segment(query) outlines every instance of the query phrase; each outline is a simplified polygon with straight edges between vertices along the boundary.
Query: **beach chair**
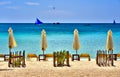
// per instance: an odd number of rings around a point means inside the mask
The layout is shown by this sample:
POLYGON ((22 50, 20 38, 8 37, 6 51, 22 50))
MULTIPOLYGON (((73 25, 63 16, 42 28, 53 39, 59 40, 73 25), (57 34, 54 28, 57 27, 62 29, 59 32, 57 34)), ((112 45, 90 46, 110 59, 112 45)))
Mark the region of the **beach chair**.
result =
POLYGON ((38 57, 38 61, 42 60, 45 61, 46 61, 46 55, 45 54, 43 55, 44 54, 39 54, 38 57))
POLYGON ((118 61, 116 60, 120 59, 120 53, 116 54, 113 54, 113 60, 118 61))
POLYGON ((90 55, 86 53, 82 53, 81 55, 80 53, 80 59, 83 58, 88 58, 88 62, 89 61, 91 60, 90 55))
POLYGON ((120 53, 115 55, 118 55, 116 57, 116 61, 119 57, 120 59, 120 53))
POLYGON ((3 58, 5 60, 3 61, 8 61, 9 57, 9 54, 0 54, 0 58, 3 58))
POLYGON ((36 54, 30 53, 28 54, 27 55, 27 60, 29 60, 35 58, 36 58, 37 61, 38 59, 38 58, 36 54))
POLYGON ((78 54, 72 54, 72 61, 76 60, 80 61, 80 55, 78 54))
POLYGON ((4 58, 4 62, 5 61, 4 54, 0 54, 0 58, 4 58))
POLYGON ((46 56, 46 60, 51 59, 49 58, 53 58, 53 54, 45 54, 46 56))

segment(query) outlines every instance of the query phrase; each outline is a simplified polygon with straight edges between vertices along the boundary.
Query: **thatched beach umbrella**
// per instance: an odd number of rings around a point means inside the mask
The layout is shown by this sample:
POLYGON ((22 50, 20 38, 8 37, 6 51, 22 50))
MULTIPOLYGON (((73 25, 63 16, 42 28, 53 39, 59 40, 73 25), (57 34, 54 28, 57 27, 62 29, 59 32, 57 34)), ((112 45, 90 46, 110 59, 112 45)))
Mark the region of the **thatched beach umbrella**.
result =
POLYGON ((108 54, 110 53, 112 55, 112 65, 113 65, 113 39, 112 39, 112 31, 111 30, 108 31, 108 35, 107 36, 106 48, 108 52, 108 54), (110 52, 111 52, 111 53, 110 52))
POLYGON ((42 39, 41 44, 41 48, 43 52, 43 56, 44 54, 45 49, 46 51, 47 46, 46 33, 44 29, 43 29, 41 33, 42 39))
POLYGON ((80 43, 79 39, 78 30, 76 28, 74 31, 74 37, 72 46, 75 51, 76 49, 76 53, 77 55, 77 51, 80 47, 80 43))
POLYGON ((109 29, 107 37, 106 48, 108 51, 112 51, 113 49, 113 44, 112 35, 112 31, 110 30, 109 29))
POLYGON ((11 27, 8 29, 9 35, 8 43, 9 51, 10 53, 11 51, 11 49, 17 46, 16 42, 13 35, 13 31, 11 27))

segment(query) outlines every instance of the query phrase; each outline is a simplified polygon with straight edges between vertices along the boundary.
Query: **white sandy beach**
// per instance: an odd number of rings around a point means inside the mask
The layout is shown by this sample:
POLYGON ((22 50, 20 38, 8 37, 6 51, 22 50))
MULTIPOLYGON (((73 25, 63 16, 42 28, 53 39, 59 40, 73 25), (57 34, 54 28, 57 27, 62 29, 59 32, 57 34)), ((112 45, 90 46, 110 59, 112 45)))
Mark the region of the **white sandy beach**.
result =
POLYGON ((11 68, 13 67, 9 68, 8 66, 8 62, 0 61, 0 77, 120 77, 120 60, 116 61, 114 61, 114 63, 115 67, 110 66, 104 67, 99 67, 96 63, 95 59, 90 60, 92 61, 83 60, 79 61, 70 61, 70 65, 72 66, 68 67, 67 66, 61 67, 55 67, 53 66, 53 62, 51 61, 26 61, 26 67, 24 68, 20 67, 22 68, 11 68))

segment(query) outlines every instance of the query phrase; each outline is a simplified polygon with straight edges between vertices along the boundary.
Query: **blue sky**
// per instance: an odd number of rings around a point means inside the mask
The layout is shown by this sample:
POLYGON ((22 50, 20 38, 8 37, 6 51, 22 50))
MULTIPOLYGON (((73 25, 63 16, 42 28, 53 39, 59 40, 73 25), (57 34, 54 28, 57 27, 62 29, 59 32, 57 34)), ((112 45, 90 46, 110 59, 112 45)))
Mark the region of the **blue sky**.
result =
POLYGON ((39 18, 41 21, 46 23, 47 22, 51 23, 56 22, 60 22, 65 23, 69 22, 70 23, 100 23, 100 22, 104 23, 109 22, 113 22, 113 19, 120 23, 120 0, 0 0, 0 23, 34 23, 36 18, 39 18))

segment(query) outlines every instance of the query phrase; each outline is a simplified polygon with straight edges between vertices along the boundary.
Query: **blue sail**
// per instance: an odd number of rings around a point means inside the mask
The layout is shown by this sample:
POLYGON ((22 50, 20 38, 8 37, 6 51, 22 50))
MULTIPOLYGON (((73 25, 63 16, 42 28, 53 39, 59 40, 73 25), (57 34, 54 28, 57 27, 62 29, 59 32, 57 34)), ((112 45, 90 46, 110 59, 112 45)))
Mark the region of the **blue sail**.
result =
POLYGON ((36 20, 35 24, 43 24, 43 22, 41 22, 37 17, 36 20))
POLYGON ((116 24, 115 20, 114 19, 113 24, 116 24))

